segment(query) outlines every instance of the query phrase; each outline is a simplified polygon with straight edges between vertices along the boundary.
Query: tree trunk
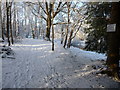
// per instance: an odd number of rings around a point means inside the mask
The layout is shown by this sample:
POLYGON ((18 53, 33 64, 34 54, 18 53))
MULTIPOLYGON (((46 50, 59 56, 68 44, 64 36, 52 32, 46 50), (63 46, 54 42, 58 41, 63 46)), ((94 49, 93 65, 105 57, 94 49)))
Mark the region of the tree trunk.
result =
POLYGON ((54 51, 54 27, 53 23, 54 17, 53 18, 54 14, 54 4, 52 2, 51 6, 52 10, 52 51, 54 51))
POLYGON ((47 19, 46 24, 47 22, 46 32, 46 36, 49 41, 50 39, 50 34, 51 22, 51 13, 49 12, 48 16, 47 14, 47 19))
POLYGON ((33 30, 34 27, 32 26, 35 26, 31 23, 33 22, 33 18, 30 20, 32 32, 32 38, 35 39, 34 28, 33 30))
POLYGON ((73 33, 73 28, 70 33, 69 40, 68 41, 67 48, 70 48, 71 44, 72 37, 73 33))
MULTIPOLYGON (((0 2, 0 39, 2 36, 2 17, 1 4, 1 0, 0 2)), ((4 40, 3 37, 2 39, 4 40)))
POLYGON ((26 11, 26 6, 24 4, 24 13, 23 11, 25 19, 24 22, 25 22, 24 27, 25 37, 28 38, 27 29, 27 18, 26 13, 27 9, 26 11))
POLYGON ((17 33, 16 33, 18 37, 20 34, 20 27, 19 18, 19 14, 17 9, 17 33))
POLYGON ((39 24, 39 30, 38 39, 40 37, 41 31, 40 22, 39 24))
POLYGON ((29 16, 29 21, 31 32, 33 40, 34 38, 33 27, 32 21, 33 23, 33 18, 30 18, 29 16))
POLYGON ((7 34, 8 42, 8 46, 10 46, 11 42, 10 44, 9 32, 9 6, 7 0, 6 2, 6 11, 7 21, 6 25, 7 23, 6 27, 7 25, 7 34))
POLYGON ((52 51, 54 51, 54 25, 52 23, 52 51))
POLYGON ((16 9, 15 5, 15 1, 14 4, 14 15, 13 28, 13 33, 14 31, 13 35, 16 39, 17 36, 16 35, 16 28, 17 30, 16 25, 16 14, 15 7, 16 9))
MULTIPOLYGON (((1 23, 1 30, 3 31, 1 32, 2 33, 2 40, 4 41, 4 30, 5 30, 5 12, 4 12, 3 18, 2 18, 2 10, 1 10, 1 5, 0 5, 0 18, 1 18, 1 22, 0 22, 1 23)), ((1 4, 1 3, 0 3, 1 4)))
POLYGON ((108 50, 107 54, 108 52, 107 60, 107 64, 109 69, 112 73, 114 76, 115 77, 120 79, 119 70, 119 50, 120 42, 119 44, 120 36, 120 2, 118 3, 119 2, 114 2, 113 4, 112 2, 112 7, 111 16, 110 23, 112 24, 116 24, 116 31, 114 32, 108 32, 108 50))
POLYGON ((46 20, 47 24, 46 31, 46 36, 47 40, 51 41, 50 40, 50 32, 52 20, 51 21, 52 16, 51 18, 52 8, 52 4, 50 2, 49 7, 49 8, 47 16, 47 22, 46 20))
POLYGON ((6 13, 5 11, 3 16, 2 23, 2 39, 5 40, 4 36, 6 35, 4 35, 5 27, 5 23, 6 13))
POLYGON ((14 44, 13 37, 12 26, 12 22, 11 24, 12 20, 11 16, 12 17, 11 11, 12 3, 13 2, 10 3, 11 5, 9 8, 10 8, 10 23, 9 21, 10 27, 10 31, 11 35, 10 33, 11 37, 11 43, 14 44))
POLYGON ((69 16, 70 12, 70 6, 69 2, 67 2, 68 14, 68 23, 66 33, 64 44, 63 48, 64 47, 65 48, 67 43, 68 33, 69 29, 69 25, 70 19, 69 18, 70 14, 69 16))
POLYGON ((61 44, 63 44, 64 37, 63 26, 62 24, 61 33, 61 44))
POLYGON ((38 37, 38 33, 37 30, 38 32, 37 27, 37 17, 35 15, 35 37, 38 37))

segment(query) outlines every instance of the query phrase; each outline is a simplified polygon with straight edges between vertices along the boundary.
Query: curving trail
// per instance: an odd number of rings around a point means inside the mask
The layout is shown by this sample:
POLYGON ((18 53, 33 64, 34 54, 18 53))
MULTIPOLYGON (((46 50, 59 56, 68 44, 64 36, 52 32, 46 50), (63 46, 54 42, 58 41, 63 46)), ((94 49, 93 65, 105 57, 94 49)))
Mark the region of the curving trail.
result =
MULTIPOLYGON (((110 87, 112 88, 117 87, 118 84, 111 79, 105 76, 100 76, 95 74, 96 70, 87 67, 87 65, 96 64, 100 64, 101 61, 97 61, 91 62, 90 58, 90 54, 92 57, 94 54, 95 53, 90 53, 85 55, 84 51, 82 51, 74 53, 72 49, 68 49, 66 50, 58 43, 55 44, 55 52, 51 51, 51 43, 47 41, 42 40, 30 39, 24 39, 20 44, 20 42, 12 46, 11 47, 16 54, 15 55, 16 59, 3 59, 2 62, 2 87, 5 88, 51 88, 68 88, 66 87, 73 88, 92 88, 96 87, 97 88, 110 87), (105 82, 102 81, 106 80, 105 81, 105 82)), ((95 59, 102 56, 98 55, 98 57, 94 58, 96 57, 92 58, 95 59)))

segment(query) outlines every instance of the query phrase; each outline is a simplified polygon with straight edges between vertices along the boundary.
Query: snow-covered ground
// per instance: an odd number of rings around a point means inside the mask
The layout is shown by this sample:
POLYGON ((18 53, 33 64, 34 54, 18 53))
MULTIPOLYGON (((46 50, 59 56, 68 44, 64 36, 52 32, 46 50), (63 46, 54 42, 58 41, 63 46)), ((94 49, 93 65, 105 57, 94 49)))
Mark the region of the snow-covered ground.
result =
POLYGON ((118 82, 116 82, 109 77, 105 75, 97 74, 103 65, 102 64, 104 59, 106 59, 105 55, 101 54, 98 54, 94 52, 84 51, 77 48, 72 47, 69 49, 64 49, 60 43, 58 42, 55 43, 55 51, 51 51, 51 42, 42 40, 32 39, 23 39, 22 42, 19 42, 12 46, 11 47, 12 49, 15 53, 15 59, 7 58, 3 58, 2 61, 2 87, 5 88, 68 88, 114 88, 118 88, 118 82))

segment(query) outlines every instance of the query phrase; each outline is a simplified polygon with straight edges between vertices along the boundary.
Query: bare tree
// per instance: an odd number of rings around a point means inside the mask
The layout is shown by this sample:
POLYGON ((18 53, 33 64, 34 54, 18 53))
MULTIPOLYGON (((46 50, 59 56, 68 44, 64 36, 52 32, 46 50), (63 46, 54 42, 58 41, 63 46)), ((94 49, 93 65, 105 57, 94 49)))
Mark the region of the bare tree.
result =
MULTIPOLYGON (((37 11, 34 7, 32 7, 34 11, 36 11, 37 14, 35 14, 33 11, 34 15, 38 16, 39 17, 43 18, 46 21, 46 38, 47 38, 47 40, 50 40, 50 29, 51 29, 52 21, 51 19, 52 17, 51 17, 52 11, 51 10, 52 10, 51 3, 45 2, 44 3, 43 2, 38 2, 39 3, 39 6, 42 9, 45 15, 44 17, 42 14, 41 17, 37 11), (45 6, 45 7, 44 7, 45 6), (46 16, 46 17, 45 17, 46 16)), ((65 3, 59 2, 58 5, 55 11, 54 12, 53 18, 55 18, 58 13, 64 9, 64 5, 66 4, 66 2, 65 3)), ((29 6, 32 6, 32 4, 35 4, 35 3, 28 3, 29 4, 29 6)), ((54 3, 55 4, 55 3, 54 3)))

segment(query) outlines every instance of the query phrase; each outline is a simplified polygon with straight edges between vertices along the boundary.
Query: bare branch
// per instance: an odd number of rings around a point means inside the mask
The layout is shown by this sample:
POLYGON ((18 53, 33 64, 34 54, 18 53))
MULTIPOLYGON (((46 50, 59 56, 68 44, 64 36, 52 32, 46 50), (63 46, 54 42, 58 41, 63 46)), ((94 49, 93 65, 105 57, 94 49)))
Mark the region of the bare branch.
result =
MULTIPOLYGON (((69 23, 67 22, 56 22, 58 23, 54 23, 53 25, 62 24, 67 24, 69 23)), ((70 22, 69 22, 70 25, 72 23, 70 22)))
POLYGON ((63 8, 64 6, 64 4, 65 6, 67 2, 66 2, 61 6, 61 4, 60 2, 56 11, 53 16, 54 17, 61 11, 65 8, 63 8), (60 9, 60 5, 61 7, 60 9))
POLYGON ((42 18, 46 21, 47 21, 45 17, 41 15, 39 16, 32 11, 32 14, 38 17, 38 18, 42 18))
POLYGON ((46 12, 47 16, 49 11, 48 10, 48 4, 49 3, 45 2, 46 8, 46 12))
POLYGON ((47 13, 41 4, 41 2, 39 2, 39 6, 41 7, 45 14, 47 14, 47 13))
POLYGON ((82 24, 82 22, 81 22, 77 30, 74 35, 71 39, 73 39, 76 35, 80 28, 82 24))

